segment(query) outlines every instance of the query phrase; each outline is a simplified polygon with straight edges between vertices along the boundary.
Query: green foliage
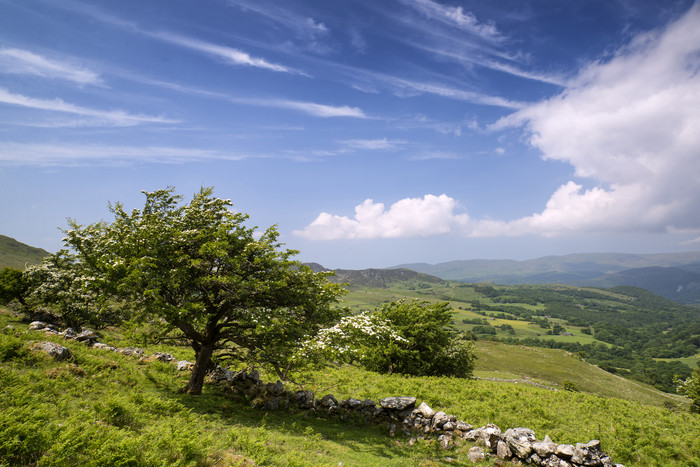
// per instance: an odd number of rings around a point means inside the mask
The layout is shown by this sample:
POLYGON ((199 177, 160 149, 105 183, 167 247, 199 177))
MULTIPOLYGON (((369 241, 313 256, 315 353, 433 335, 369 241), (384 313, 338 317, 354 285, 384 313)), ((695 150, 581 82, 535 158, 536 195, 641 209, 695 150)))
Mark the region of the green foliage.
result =
POLYGON ((571 381, 567 380, 565 380, 562 385, 563 388, 568 391, 575 392, 579 392, 580 390, 577 384, 571 381))
POLYGON ((294 351, 300 342, 338 318, 341 311, 331 306, 343 291, 340 285, 328 283, 326 273, 317 273, 291 258, 297 251, 281 249, 276 229, 272 226, 260 234, 245 225, 246 215, 231 211, 231 201, 213 197, 211 188, 202 188, 188 204, 181 204, 182 197, 169 188, 146 193, 144 209, 128 212, 118 203, 110 207, 115 220, 83 226, 72 220, 63 242, 75 251, 75 256, 63 255, 66 261, 58 271, 77 276, 67 287, 67 297, 57 297, 64 306, 83 306, 79 311, 90 314, 92 305, 101 310, 115 301, 128 305, 132 318, 140 317, 153 325, 162 324, 163 333, 175 331, 175 336, 185 337, 195 351, 196 361, 188 387, 189 393, 200 394, 204 376, 215 350, 225 348, 230 356, 248 363, 271 366, 284 379, 292 368, 294 351))
POLYGON ((468 377, 472 374, 475 356, 473 342, 464 340, 449 326, 453 316, 449 303, 433 303, 417 301, 404 302, 400 301, 386 304, 377 311, 378 316, 390 322, 392 326, 405 341, 392 343, 369 350, 367 357, 363 362, 368 369, 384 373, 395 373, 415 375, 442 375, 462 377, 468 377))
POLYGON ((694 371, 691 377, 683 381, 677 381, 678 392, 689 397, 691 401, 691 412, 700 413, 700 367, 697 367, 694 371))
POLYGON ((15 299, 23 305, 25 304, 25 298, 28 290, 28 286, 21 270, 9 267, 0 269, 0 305, 7 304, 15 299))
POLYGON ((118 322, 120 317, 114 310, 112 305, 107 301, 108 297, 98 285, 94 275, 90 270, 86 263, 81 262, 76 255, 69 253, 66 249, 46 256, 39 265, 29 267, 24 273, 23 278, 29 292, 29 303, 30 309, 37 305, 49 306, 63 320, 66 325, 76 328, 86 324, 96 327, 100 327, 118 322))

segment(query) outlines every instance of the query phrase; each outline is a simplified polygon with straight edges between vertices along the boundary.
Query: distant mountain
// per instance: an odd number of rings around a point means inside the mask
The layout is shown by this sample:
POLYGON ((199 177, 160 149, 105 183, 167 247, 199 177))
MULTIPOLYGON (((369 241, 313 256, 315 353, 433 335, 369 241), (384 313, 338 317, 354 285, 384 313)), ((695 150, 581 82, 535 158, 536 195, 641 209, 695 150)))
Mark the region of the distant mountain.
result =
POLYGON ((700 252, 687 252, 685 253, 648 254, 593 253, 589 254, 576 254, 561 256, 550 256, 524 261, 502 260, 474 260, 452 261, 433 265, 422 263, 400 265, 395 268, 406 268, 445 279, 469 282, 492 282, 500 284, 549 284, 556 283, 583 286, 610 287, 624 285, 640 287, 680 303, 700 303, 700 252))
POLYGON ((333 282, 346 283, 351 287, 360 287, 383 288, 402 282, 417 285, 421 283, 426 284, 438 284, 445 281, 434 276, 417 272, 409 269, 373 269, 353 270, 339 269, 333 270, 327 269, 317 263, 306 263, 316 272, 331 271, 336 274, 331 279, 333 282))
POLYGON ((637 268, 626 270, 585 281, 585 285, 600 287, 612 287, 622 285, 632 286, 648 290, 656 294, 673 300, 680 303, 700 303, 700 273, 689 271, 681 267, 654 267, 637 268))
POLYGON ((12 267, 24 270, 26 265, 39 264, 44 257, 50 254, 50 253, 40 248, 32 247, 7 236, 0 235, 0 268, 7 267, 12 267))

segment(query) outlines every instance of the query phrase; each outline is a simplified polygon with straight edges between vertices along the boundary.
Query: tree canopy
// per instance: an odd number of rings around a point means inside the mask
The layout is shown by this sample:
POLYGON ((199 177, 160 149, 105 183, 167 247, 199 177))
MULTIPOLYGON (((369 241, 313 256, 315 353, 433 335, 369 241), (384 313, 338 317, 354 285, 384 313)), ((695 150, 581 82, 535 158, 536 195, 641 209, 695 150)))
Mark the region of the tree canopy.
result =
POLYGON ((369 349, 362 361, 368 369, 380 372, 430 376, 437 375, 468 377, 472 375, 475 357, 473 342, 466 340, 451 327, 453 314, 448 302, 434 303, 414 300, 393 302, 383 305, 376 313, 377 317, 389 323, 401 339, 393 340, 384 345, 369 349))
POLYGON ((315 273, 308 267, 292 259, 296 251, 283 249, 274 226, 261 233, 244 225, 249 216, 231 210, 231 201, 214 197, 212 188, 203 188, 186 204, 182 204, 182 197, 169 188, 145 193, 145 207, 127 212, 119 202, 109 206, 115 220, 83 226, 71 219, 63 242, 75 252, 74 261, 80 265, 82 289, 100 291, 97 308, 104 308, 119 299, 134 315, 179 331, 195 349, 196 361, 187 389, 190 394, 201 394, 204 376, 214 351, 225 347, 240 358, 268 365, 285 378, 292 362, 293 349, 320 329, 337 321, 341 313, 333 304, 343 292, 341 285, 329 283, 325 273, 315 273))

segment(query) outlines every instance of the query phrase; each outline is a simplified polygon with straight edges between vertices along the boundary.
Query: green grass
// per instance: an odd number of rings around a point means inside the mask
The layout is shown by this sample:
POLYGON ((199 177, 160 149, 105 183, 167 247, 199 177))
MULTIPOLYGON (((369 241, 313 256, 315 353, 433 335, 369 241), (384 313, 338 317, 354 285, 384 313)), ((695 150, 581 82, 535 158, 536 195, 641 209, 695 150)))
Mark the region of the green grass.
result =
MULTIPOLYGON (((383 428, 367 426, 359 420, 341 421, 303 413, 257 411, 208 384, 201 397, 180 394, 188 375, 177 372, 172 365, 160 363, 139 363, 136 359, 25 330, 9 313, 0 313, 0 465, 237 465, 248 460, 259 465, 315 466, 320 465, 370 466, 439 465, 449 456, 456 465, 471 465, 465 457, 470 444, 446 453, 439 450, 434 442, 420 442, 412 447, 402 435, 392 439, 383 428), (29 340, 53 340, 67 346, 73 354, 73 361, 59 362, 28 350, 29 340)), ((650 400, 645 403, 597 395, 607 386, 623 384, 618 380, 606 380, 602 372, 561 352, 480 342, 477 375, 495 373, 533 379, 554 385, 567 380, 577 383, 582 393, 546 390, 525 384, 434 377, 426 378, 379 375, 350 366, 332 367, 309 374, 307 386, 319 397, 332 392, 338 399, 350 397, 379 399, 388 396, 411 395, 439 410, 454 414, 477 427, 492 422, 503 428, 522 426, 533 428, 540 439, 547 433, 558 443, 572 443, 600 439, 604 450, 626 465, 692 465, 700 463, 700 416, 651 405, 664 402, 650 400), (586 386, 586 379, 600 379, 600 386, 586 386), (517 362, 530 362, 530 370, 519 368, 517 362)), ((122 346, 134 344, 112 328, 101 341, 122 346)), ((153 346, 146 351, 168 351, 191 361, 191 350, 179 347, 153 346)), ((630 393, 629 398, 643 399, 630 393)))
POLYGON ((601 396, 618 398, 658 406, 680 405, 686 411, 689 403, 686 398, 662 392, 650 386, 614 375, 581 360, 577 356, 563 350, 535 348, 509 345, 482 340, 477 342, 477 352, 478 358, 476 362, 475 376, 483 378, 516 379, 523 379, 562 389, 566 381, 573 382, 583 392, 601 396))

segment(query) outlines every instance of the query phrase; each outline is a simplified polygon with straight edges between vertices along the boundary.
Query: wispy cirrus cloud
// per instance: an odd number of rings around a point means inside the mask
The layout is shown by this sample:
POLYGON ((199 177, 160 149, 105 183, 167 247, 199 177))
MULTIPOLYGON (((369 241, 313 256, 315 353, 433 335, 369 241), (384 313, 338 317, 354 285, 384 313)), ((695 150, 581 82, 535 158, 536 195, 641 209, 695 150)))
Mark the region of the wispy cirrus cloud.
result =
POLYGON ((392 140, 385 138, 381 138, 379 139, 358 139, 346 140, 340 141, 344 146, 351 149, 364 150, 391 150, 396 149, 408 143, 407 141, 394 139, 392 140))
POLYGON ((133 114, 120 110, 103 110, 84 107, 70 103, 58 98, 50 100, 30 97, 20 94, 13 93, 0 87, 0 103, 32 109, 71 114, 92 118, 94 124, 120 126, 131 126, 146 123, 178 123, 179 121, 159 116, 153 116, 141 114, 133 114))
POLYGON ((275 23, 280 24, 293 31, 296 36, 308 40, 315 40, 319 37, 328 33, 329 29, 323 22, 316 20, 310 16, 306 16, 284 8, 274 4, 267 4, 259 1, 239 0, 228 0, 229 4, 235 5, 243 9, 252 11, 262 16, 275 23))
POLYGON ((305 74, 300 71, 281 65, 273 63, 259 57, 254 57, 247 53, 236 48, 220 45, 194 38, 168 32, 150 32, 142 31, 142 33, 150 37, 175 45, 207 54, 222 59, 227 63, 264 69, 271 71, 298 74, 305 74))
POLYGON ((469 32, 485 39, 494 40, 499 38, 500 34, 496 27, 492 24, 487 24, 479 21, 473 13, 466 11, 460 6, 455 7, 441 4, 431 0, 400 0, 405 4, 419 11, 428 18, 435 20, 443 24, 461 29, 469 32))
POLYGON ((369 118, 360 108, 347 106, 335 106, 310 102, 270 98, 232 98, 228 99, 232 102, 249 105, 296 110, 313 116, 325 118, 336 117, 343 117, 360 118, 364 119, 369 118))
POLYGON ((89 166, 98 165, 117 166, 144 163, 168 163, 172 164, 206 160, 240 160, 252 157, 264 157, 210 149, 157 146, 130 146, 95 144, 89 145, 71 144, 25 143, 0 142, 0 164, 14 166, 59 167, 57 166, 89 166))
POLYGON ((59 79, 73 82, 82 85, 101 85, 102 81, 99 74, 83 67, 79 66, 63 61, 48 58, 26 50, 14 48, 0 48, 0 73, 11 74, 19 74, 40 76, 51 79, 59 79))
POLYGON ((261 57, 255 57, 240 49, 228 46, 221 45, 175 33, 164 31, 151 31, 144 28, 132 21, 127 21, 100 8, 72 0, 67 0, 55 5, 76 13, 89 16, 94 19, 130 32, 138 34, 181 47, 219 58, 230 64, 259 68, 277 72, 281 72, 306 75, 302 72, 279 64, 273 63, 261 57))

